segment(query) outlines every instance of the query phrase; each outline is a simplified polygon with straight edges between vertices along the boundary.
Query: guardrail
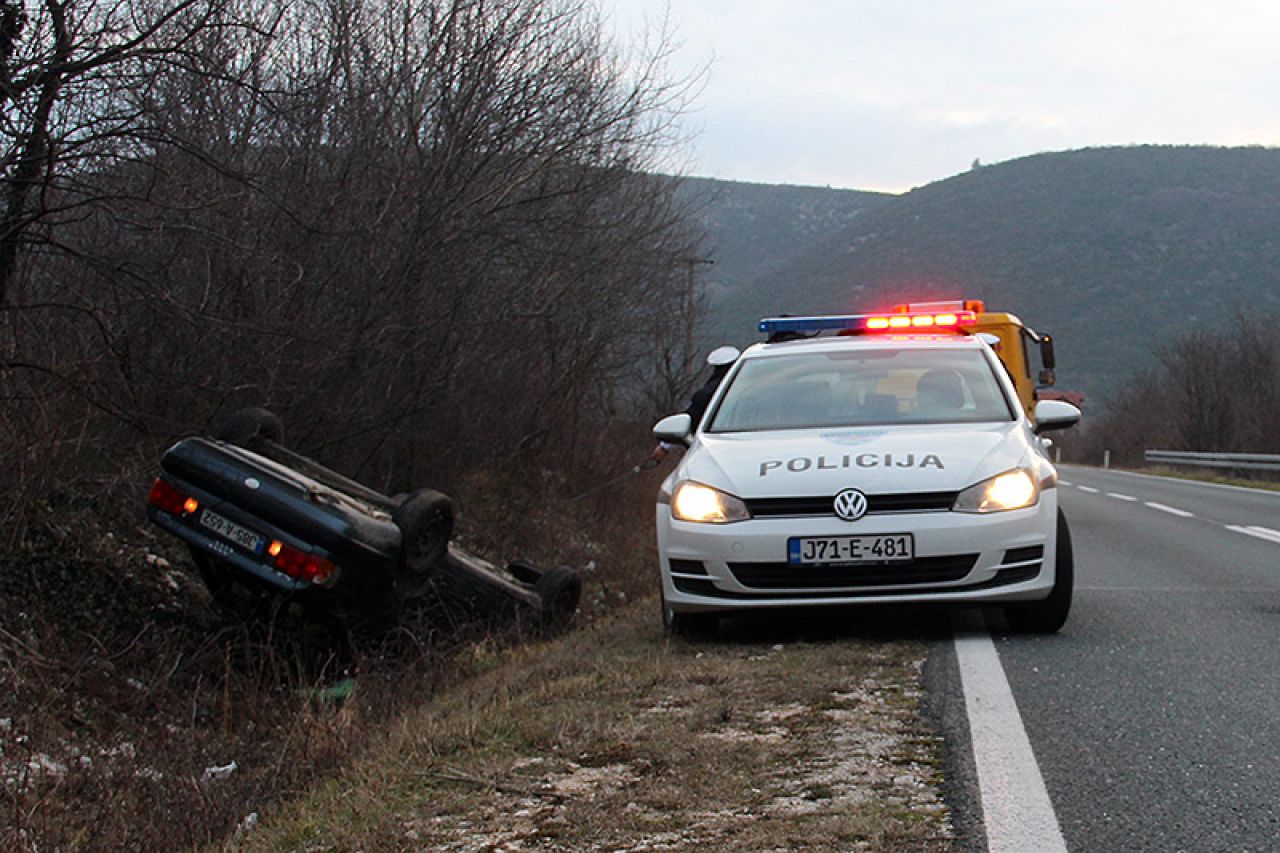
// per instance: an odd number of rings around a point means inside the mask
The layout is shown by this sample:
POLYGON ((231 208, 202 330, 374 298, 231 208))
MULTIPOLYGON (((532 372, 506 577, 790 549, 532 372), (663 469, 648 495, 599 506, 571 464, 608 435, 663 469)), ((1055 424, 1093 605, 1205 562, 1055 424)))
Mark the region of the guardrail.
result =
POLYGON ((1150 464, 1164 464, 1213 468, 1258 471, 1280 471, 1280 455, 1244 453, 1223 453, 1147 450, 1143 452, 1145 461, 1150 464))

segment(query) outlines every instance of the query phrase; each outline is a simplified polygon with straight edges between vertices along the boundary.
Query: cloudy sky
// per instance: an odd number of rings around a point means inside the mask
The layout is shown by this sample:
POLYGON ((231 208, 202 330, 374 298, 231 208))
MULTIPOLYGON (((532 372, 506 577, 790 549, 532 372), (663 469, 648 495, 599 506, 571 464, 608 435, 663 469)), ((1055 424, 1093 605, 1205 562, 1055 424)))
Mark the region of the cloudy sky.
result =
POLYGON ((965 171, 975 159, 992 163, 1042 151, 1130 143, 1203 143, 1219 145, 1280 145, 1280 2, 1265 0, 971 0, 599 0, 609 26, 626 41, 660 25, 665 13, 681 44, 672 61, 678 74, 706 66, 708 78, 685 124, 695 135, 680 166, 688 173, 739 180, 901 191, 965 171))

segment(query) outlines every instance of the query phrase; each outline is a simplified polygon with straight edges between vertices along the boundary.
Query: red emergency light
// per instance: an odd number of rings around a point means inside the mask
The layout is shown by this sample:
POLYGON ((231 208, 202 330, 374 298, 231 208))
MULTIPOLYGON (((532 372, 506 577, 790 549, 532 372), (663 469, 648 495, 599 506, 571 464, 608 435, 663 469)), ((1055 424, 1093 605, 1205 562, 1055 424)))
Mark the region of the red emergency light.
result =
POLYGON ((976 313, 971 310, 945 310, 939 313, 929 312, 893 313, 885 315, 869 315, 866 319, 864 328, 868 331, 898 331, 920 329, 953 329, 961 326, 972 325, 977 322, 976 313))

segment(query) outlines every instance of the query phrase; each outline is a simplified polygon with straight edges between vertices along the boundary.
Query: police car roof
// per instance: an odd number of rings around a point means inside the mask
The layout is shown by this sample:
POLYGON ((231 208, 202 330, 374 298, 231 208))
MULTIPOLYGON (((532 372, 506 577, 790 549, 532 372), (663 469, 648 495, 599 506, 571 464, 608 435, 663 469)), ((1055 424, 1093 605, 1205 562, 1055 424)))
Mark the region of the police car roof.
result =
POLYGON ((758 357, 803 351, 810 352, 898 349, 965 350, 980 349, 986 345, 975 336, 964 334, 914 334, 872 334, 845 336, 818 336, 772 343, 762 342, 754 344, 745 351, 742 357, 758 357))

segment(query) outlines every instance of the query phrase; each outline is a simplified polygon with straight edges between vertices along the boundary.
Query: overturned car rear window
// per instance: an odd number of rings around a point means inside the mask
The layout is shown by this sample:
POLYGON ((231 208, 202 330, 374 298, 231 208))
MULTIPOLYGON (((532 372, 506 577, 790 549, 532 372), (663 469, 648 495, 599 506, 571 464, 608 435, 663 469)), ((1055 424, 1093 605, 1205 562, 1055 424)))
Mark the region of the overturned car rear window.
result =
POLYGON ((777 355, 748 359, 742 364, 716 410, 708 431, 714 433, 847 426, 1011 421, 1016 417, 987 359, 979 351, 886 349, 777 355))

